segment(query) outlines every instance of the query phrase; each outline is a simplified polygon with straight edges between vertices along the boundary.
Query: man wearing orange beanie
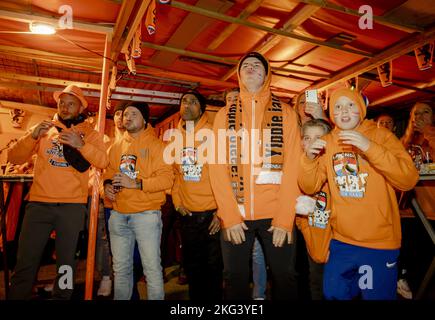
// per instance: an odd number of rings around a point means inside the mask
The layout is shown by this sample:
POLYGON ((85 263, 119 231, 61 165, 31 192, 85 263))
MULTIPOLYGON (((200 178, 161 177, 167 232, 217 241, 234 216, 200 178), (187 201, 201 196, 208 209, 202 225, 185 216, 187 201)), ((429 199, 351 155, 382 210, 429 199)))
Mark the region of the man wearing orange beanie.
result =
POLYGON ((365 119, 366 105, 362 97, 358 92, 345 88, 341 88, 332 93, 330 101, 330 116, 336 127, 331 133, 315 141, 301 158, 301 168, 298 180, 301 189, 308 194, 316 193, 327 180, 331 193, 331 209, 335 217, 331 222, 333 237, 330 246, 330 255, 324 271, 324 294, 327 299, 351 299, 359 295, 364 299, 371 300, 375 299, 392 300, 396 298, 397 269, 397 261, 401 240, 400 217, 394 189, 407 190, 413 188, 418 179, 418 174, 409 155, 394 134, 385 129, 378 128, 374 122, 365 119))

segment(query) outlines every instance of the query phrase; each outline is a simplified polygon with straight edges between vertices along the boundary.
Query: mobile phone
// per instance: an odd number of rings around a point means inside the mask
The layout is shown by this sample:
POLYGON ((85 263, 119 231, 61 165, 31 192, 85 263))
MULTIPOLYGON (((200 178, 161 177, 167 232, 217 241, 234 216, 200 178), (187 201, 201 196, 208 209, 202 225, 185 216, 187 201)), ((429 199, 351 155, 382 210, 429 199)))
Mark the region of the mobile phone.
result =
POLYGON ((306 90, 305 93, 306 102, 317 103, 318 103, 318 99, 317 90, 306 90))

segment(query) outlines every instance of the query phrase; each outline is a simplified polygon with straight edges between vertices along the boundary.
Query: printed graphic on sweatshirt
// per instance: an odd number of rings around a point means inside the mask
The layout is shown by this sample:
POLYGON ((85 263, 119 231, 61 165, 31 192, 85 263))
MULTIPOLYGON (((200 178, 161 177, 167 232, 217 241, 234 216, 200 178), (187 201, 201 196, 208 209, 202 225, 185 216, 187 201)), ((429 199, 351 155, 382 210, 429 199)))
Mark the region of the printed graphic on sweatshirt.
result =
POLYGON ((186 147, 182 149, 181 162, 181 167, 183 174, 184 181, 188 181, 199 182, 201 179, 203 165, 197 163, 198 161, 197 149, 192 147, 186 147))
POLYGON ((325 192, 321 191, 316 194, 316 201, 315 205, 316 207, 313 213, 308 215, 308 221, 310 226, 325 229, 328 223, 330 215, 330 210, 326 210, 327 202, 327 195, 325 192))
POLYGON ((63 152, 63 144, 59 143, 57 138, 55 138, 51 140, 52 145, 51 148, 47 149, 46 152, 49 156, 48 161, 52 166, 65 168, 70 166, 70 164, 65 160, 63 152))
POLYGON ((134 155, 123 155, 121 156, 120 167, 120 172, 126 174, 129 178, 134 179, 136 179, 140 171, 136 171, 137 161, 137 157, 134 155))
POLYGON ((335 174, 336 175, 334 179, 340 191, 340 195, 344 197, 360 198, 364 197, 368 173, 359 173, 358 160, 356 156, 353 152, 342 152, 340 153, 336 153, 333 157, 333 166, 335 174))

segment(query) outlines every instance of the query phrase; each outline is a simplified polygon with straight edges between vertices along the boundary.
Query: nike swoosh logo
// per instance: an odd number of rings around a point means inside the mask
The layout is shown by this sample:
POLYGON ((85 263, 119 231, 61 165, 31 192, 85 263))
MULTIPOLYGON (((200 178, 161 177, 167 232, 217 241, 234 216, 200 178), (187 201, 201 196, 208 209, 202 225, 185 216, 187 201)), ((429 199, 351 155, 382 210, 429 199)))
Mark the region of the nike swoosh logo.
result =
POLYGON ((387 262, 386 265, 387 268, 391 268, 395 266, 396 264, 396 262, 390 263, 387 262))

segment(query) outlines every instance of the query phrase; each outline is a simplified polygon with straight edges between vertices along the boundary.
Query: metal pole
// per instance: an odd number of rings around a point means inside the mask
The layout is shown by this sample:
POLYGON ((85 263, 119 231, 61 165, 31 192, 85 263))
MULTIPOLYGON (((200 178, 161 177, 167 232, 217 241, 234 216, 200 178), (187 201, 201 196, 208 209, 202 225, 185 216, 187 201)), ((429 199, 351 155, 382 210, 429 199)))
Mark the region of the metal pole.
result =
MULTIPOLYGON (((88 230, 89 234, 88 241, 88 248, 86 266, 85 295, 85 300, 92 300, 93 294, 93 284, 95 260, 95 250, 97 229, 99 206, 99 188, 101 181, 101 171, 95 168, 91 168, 94 170, 95 176, 92 193, 91 206, 88 230)), ((108 97, 109 74, 110 66, 110 61, 108 61, 110 55, 112 35, 110 34, 106 34, 103 67, 102 73, 101 90, 97 127, 97 131, 104 136, 106 112, 106 108, 108 97)))
MULTIPOLYGON (((4 195, 4 184, 2 181, 0 184, 0 199, 1 221, 1 228, 2 240, 3 250, 2 254, 4 278, 4 285, 5 299, 7 300, 8 298, 9 286, 9 271, 7 257, 7 246, 6 219, 7 211, 6 209, 4 195)), ((11 191, 11 189, 9 189, 9 194, 11 191)))

